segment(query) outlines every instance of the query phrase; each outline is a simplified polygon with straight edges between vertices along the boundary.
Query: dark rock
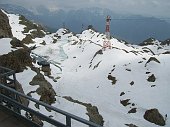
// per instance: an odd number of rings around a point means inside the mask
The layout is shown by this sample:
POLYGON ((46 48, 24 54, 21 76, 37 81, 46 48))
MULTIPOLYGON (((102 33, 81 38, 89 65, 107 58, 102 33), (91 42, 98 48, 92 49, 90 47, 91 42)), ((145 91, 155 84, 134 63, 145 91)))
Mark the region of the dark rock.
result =
POLYGON ((103 126, 104 122, 103 118, 99 113, 98 108, 96 106, 92 106, 92 105, 88 103, 84 103, 77 100, 75 100, 71 97, 67 96, 62 97, 71 102, 72 102, 85 106, 87 110, 87 113, 86 113, 89 117, 90 121, 102 126, 103 126))
POLYGON ((158 109, 149 109, 151 110, 147 110, 144 115, 144 119, 152 123, 155 123, 156 125, 165 126, 165 121, 163 116, 159 113, 158 109))
POLYGON ((42 80, 42 82, 46 80, 45 79, 44 77, 41 73, 37 73, 37 75, 33 77, 32 81, 28 84, 32 85, 36 85, 40 83, 42 80))
POLYGON ((126 126, 131 127, 139 127, 133 124, 125 124, 126 126))
POLYGON ((131 69, 126 69, 126 71, 131 71, 131 69))
POLYGON ((52 75, 51 74, 51 70, 50 66, 42 66, 42 70, 46 76, 52 75))
POLYGON ((23 38, 22 43, 27 44, 35 43, 32 39, 31 35, 27 35, 25 36, 27 37, 23 38))
POLYGON ((46 102, 44 103, 50 104, 50 105, 56 101, 55 95, 56 95, 54 90, 52 89, 50 89, 46 87, 39 87, 37 90, 37 92, 40 96, 41 94, 40 101, 46 102))
POLYGON ((11 30, 11 28, 9 24, 9 20, 6 14, 4 14, 0 9, 0 38, 11 38, 13 36, 11 30))
POLYGON ((99 114, 98 109, 96 106, 88 106, 87 109, 88 113, 87 114, 89 117, 91 122, 94 122, 99 125, 103 126, 104 122, 103 117, 99 114))
POLYGON ((129 103, 129 101, 131 99, 125 99, 127 100, 121 100, 120 102, 123 106, 127 106, 128 105, 132 103, 129 103))
POLYGON ((132 108, 129 112, 128 110, 128 113, 136 113, 136 111, 137 113, 136 108, 132 108))
POLYGON ((120 96, 122 96, 126 93, 123 92, 121 92, 120 96))
POLYGON ((15 51, 13 51, 7 54, 0 56, 0 66, 3 66, 9 68, 13 70, 15 70, 15 72, 21 72, 29 66, 31 67, 32 65, 32 58, 30 57, 30 53, 29 49, 23 48, 24 49, 19 49, 15 51))
MULTIPOLYGON (((46 43, 43 39, 43 42, 39 44, 46 45, 46 43)), ((53 43, 54 43, 54 42, 53 41, 53 43)))
POLYGON ((139 61, 138 63, 143 63, 143 61, 139 61))
POLYGON ((97 51, 94 55, 91 61, 91 64, 92 62, 97 55, 102 55, 103 53, 103 51, 101 49, 97 51))
POLYGON ((111 76, 113 75, 108 75, 108 79, 112 81, 112 85, 116 84, 116 80, 117 82, 116 77, 111 76))
POLYGON ((93 70, 97 68, 102 61, 100 61, 94 66, 93 70))
POLYGON ((132 106, 135 106, 134 102, 133 104, 132 102, 132 106))
POLYGON ((39 87, 36 91, 38 95, 39 94, 41 97, 40 96, 40 101, 42 101, 46 103, 51 105, 51 104, 55 102, 56 100, 55 98, 56 94, 53 88, 52 87, 52 86, 44 77, 41 73, 37 73, 37 75, 33 77, 32 81, 28 84, 33 85, 39 85, 39 87))
POLYGON ((155 82, 156 78, 153 73, 152 75, 148 77, 147 81, 150 82, 155 82))
POLYGON ((130 84, 130 85, 134 85, 134 81, 133 80, 130 84))
POLYGON ((127 53, 129 53, 127 50, 123 49, 121 49, 127 53))
POLYGON ((145 66, 146 68, 146 65, 152 61, 159 63, 160 63, 160 61, 154 57, 150 57, 148 61, 146 62, 145 66))
POLYGON ((167 52, 161 53, 164 54, 170 54, 170 51, 165 51, 167 52))
POLYGON ((114 68, 112 69, 110 74, 116 69, 114 68))
POLYGON ((23 43, 18 39, 15 37, 13 37, 10 43, 12 46, 12 47, 16 48, 17 47, 23 47, 23 43))
POLYGON ((146 74, 152 73, 150 72, 146 72, 146 74))

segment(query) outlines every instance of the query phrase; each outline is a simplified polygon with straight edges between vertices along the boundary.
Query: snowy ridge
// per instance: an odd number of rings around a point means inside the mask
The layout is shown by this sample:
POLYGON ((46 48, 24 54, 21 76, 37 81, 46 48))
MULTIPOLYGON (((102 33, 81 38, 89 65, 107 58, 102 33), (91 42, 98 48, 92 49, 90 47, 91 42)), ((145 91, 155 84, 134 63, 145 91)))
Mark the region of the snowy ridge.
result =
MULTIPOLYGON (((77 115, 88 120, 89 118, 86 107, 80 104, 69 101, 64 98, 65 96, 70 97, 80 102, 90 104, 97 107, 99 113, 103 118, 105 127, 126 127, 126 124, 133 124, 140 127, 155 127, 156 125, 145 120, 143 116, 146 110, 153 108, 157 108, 162 115, 170 114, 170 110, 169 106, 170 102, 170 86, 169 84, 170 80, 169 76, 170 72, 170 54, 168 53, 170 50, 170 45, 163 45, 157 40, 153 41, 152 45, 148 45, 140 46, 127 44, 114 38, 111 39, 112 49, 102 50, 103 41, 107 38, 105 35, 94 31, 90 29, 84 31, 80 34, 75 35, 71 32, 62 28, 55 33, 47 34, 42 38, 36 38, 32 40, 36 43, 26 45, 29 47, 33 46, 37 47, 32 52, 40 56, 44 56, 47 60, 54 63, 50 65, 51 75, 47 77, 38 64, 34 63, 35 67, 40 68, 40 73, 44 74, 45 79, 51 84, 57 95, 56 98, 56 102, 51 105, 77 115), (151 81, 147 80, 153 75, 155 76, 155 81, 151 81), (128 101, 126 107, 121 103, 126 100, 128 101), (55 63, 63 69, 61 70, 54 64, 55 63), (136 111, 132 113, 128 111, 133 109, 136 111), (50 76, 57 80, 57 82, 50 78, 50 76)), ((27 94, 32 91, 36 91, 39 85, 31 86, 29 83, 36 74, 35 72, 28 67, 28 69, 21 73, 17 73, 17 78, 23 86, 24 92, 27 94), (26 77, 24 81, 21 78, 26 77)), ((24 26, 19 24, 19 18, 15 15, 8 14, 10 23, 14 37, 22 40, 26 36, 22 33, 24 26)), ((40 111, 64 122, 61 116, 53 112, 49 112, 43 108, 37 109, 34 104, 30 104, 29 106, 38 111, 40 111)), ((10 52, 9 45, 4 45, 6 51, 1 51, 0 53, 4 53, 10 52)), ((35 99, 40 99, 40 95, 35 92, 31 94, 35 99)), ((170 123, 169 118, 166 122, 165 127, 169 127, 170 123)), ((78 124, 73 121, 73 126, 85 127, 78 124)), ((44 123, 44 126, 49 127, 48 123, 44 123)))

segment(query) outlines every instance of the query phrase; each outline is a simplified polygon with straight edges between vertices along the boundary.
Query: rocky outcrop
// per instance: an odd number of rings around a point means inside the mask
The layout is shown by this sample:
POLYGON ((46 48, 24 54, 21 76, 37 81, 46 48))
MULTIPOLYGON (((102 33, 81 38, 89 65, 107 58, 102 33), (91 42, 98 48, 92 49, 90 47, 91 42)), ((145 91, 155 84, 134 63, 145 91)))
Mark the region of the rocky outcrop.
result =
POLYGON ((28 20, 23 16, 20 16, 19 20, 21 21, 18 23, 26 26, 24 29, 23 33, 28 33, 30 30, 34 30, 30 32, 32 33, 30 34, 28 35, 30 35, 29 39, 31 37, 33 39, 37 37, 41 38, 45 36, 45 32, 44 34, 45 29, 40 25, 34 23, 28 20))
POLYGON ((9 24, 9 20, 6 14, 3 13, 1 9, 0 12, 0 38, 11 38, 13 36, 11 30, 11 28, 9 24))
POLYGON ((10 42, 10 44, 11 44, 13 48, 20 47, 24 47, 23 43, 18 39, 15 37, 14 36, 10 42))
POLYGON ((52 87, 52 86, 44 77, 39 71, 35 77, 34 75, 34 77, 30 83, 30 85, 39 85, 39 87, 36 91, 38 95, 39 94, 41 97, 40 96, 40 101, 44 102, 51 105, 53 103, 56 101, 56 97, 55 99, 56 94, 53 88, 52 87))
POLYGON ((19 49, 15 51, 13 51, 7 54, 0 56, 0 66, 3 66, 11 69, 15 71, 16 72, 21 72, 29 66, 31 67, 32 65, 32 58, 30 57, 30 53, 29 49, 25 48, 21 48, 23 49, 19 49))
POLYGON ((77 100, 75 100, 72 98, 68 96, 66 96, 62 97, 71 102, 72 102, 82 105, 86 107, 87 113, 86 113, 89 117, 89 119, 90 121, 102 126, 103 126, 104 122, 102 115, 100 115, 97 107, 92 105, 89 103, 84 103, 77 100))
POLYGON ((43 71, 45 76, 50 76, 51 74, 51 70, 50 66, 42 66, 42 71, 43 71))
POLYGON ((156 58, 154 57, 150 57, 146 63, 146 64, 152 61, 159 63, 161 62, 156 58))
POLYGON ((22 43, 25 44, 30 44, 35 43, 32 39, 31 35, 28 34, 28 36, 27 34, 25 38, 23 38, 22 43))
POLYGON ((158 109, 149 109, 151 110, 147 110, 144 115, 144 119, 145 119, 150 122, 153 123, 155 123, 157 125, 164 126, 165 125, 165 121, 163 116, 159 113, 158 109))
POLYGON ((152 61, 156 63, 160 63, 160 62, 157 58, 153 57, 150 57, 147 62, 146 61, 145 67, 152 61))

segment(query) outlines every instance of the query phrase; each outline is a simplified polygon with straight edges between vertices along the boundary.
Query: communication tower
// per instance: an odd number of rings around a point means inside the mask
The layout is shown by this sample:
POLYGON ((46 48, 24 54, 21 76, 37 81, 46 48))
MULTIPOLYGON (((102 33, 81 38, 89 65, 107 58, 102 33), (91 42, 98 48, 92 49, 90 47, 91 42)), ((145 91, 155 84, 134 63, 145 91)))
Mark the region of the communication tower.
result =
POLYGON ((107 47, 110 49, 111 49, 110 34, 110 25, 111 17, 108 15, 106 18, 106 28, 105 32, 106 36, 106 39, 103 43, 103 47, 104 51, 107 47))

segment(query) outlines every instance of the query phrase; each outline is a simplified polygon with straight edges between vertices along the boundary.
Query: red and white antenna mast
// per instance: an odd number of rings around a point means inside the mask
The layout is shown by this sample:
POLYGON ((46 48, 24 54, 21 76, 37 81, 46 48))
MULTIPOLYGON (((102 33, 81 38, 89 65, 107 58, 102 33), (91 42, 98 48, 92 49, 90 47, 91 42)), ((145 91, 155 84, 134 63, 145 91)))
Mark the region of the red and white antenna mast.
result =
POLYGON ((106 21, 106 28, 105 32, 106 36, 107 39, 110 40, 110 25, 111 17, 109 16, 107 16, 106 21))
POLYGON ((111 17, 108 15, 106 18, 106 28, 105 32, 106 36, 106 40, 103 42, 103 49, 106 49, 108 47, 110 49, 111 49, 110 36, 110 25, 111 17))

